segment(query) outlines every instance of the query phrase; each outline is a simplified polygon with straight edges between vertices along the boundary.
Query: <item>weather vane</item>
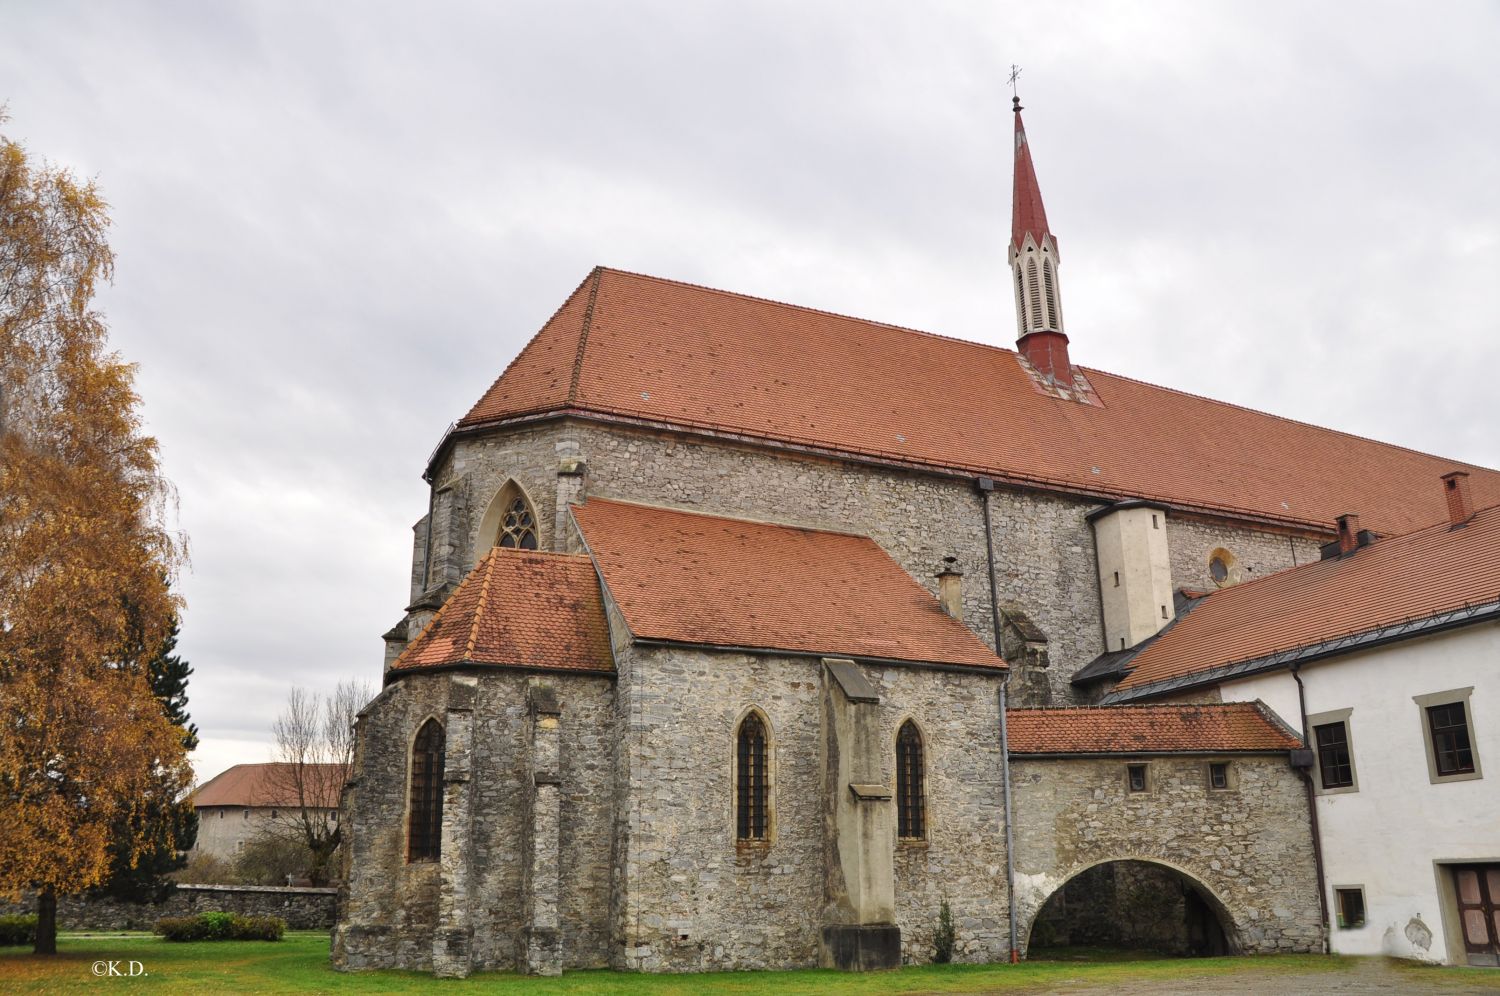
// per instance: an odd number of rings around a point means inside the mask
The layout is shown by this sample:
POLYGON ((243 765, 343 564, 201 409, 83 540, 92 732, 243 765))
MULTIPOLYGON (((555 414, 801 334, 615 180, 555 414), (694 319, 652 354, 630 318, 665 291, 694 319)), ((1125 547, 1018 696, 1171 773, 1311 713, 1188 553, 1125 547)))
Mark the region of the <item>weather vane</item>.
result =
POLYGON ((1008 81, 1012 87, 1013 93, 1013 102, 1019 103, 1017 82, 1022 70, 1019 66, 1012 64, 1008 81))

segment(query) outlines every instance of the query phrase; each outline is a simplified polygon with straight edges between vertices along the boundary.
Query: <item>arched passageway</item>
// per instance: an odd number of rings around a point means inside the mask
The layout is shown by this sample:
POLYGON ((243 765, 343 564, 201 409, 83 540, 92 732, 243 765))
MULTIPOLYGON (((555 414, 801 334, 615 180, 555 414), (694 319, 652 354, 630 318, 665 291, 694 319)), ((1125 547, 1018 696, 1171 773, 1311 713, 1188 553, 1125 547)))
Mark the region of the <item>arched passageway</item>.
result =
POLYGON ((1029 957, 1045 957, 1069 948, 1135 949, 1175 956, 1212 956, 1234 953, 1233 926, 1221 904, 1203 885, 1182 872, 1162 864, 1137 860, 1118 860, 1094 865, 1073 876, 1048 898, 1033 921, 1027 951, 1029 957))

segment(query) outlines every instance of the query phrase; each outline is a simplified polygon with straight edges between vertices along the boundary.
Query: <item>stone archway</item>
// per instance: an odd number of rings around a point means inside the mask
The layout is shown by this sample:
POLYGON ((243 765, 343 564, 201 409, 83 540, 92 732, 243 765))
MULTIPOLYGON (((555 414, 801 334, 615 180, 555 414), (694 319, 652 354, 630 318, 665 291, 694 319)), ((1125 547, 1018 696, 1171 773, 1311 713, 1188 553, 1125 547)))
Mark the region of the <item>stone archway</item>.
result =
POLYGON ((1155 858, 1119 858, 1098 861, 1076 870, 1053 889, 1033 902, 1023 933, 1023 952, 1070 947, 1097 947, 1149 950, 1172 956, 1211 956, 1239 953, 1240 945, 1232 916, 1215 892, 1190 872, 1155 858))

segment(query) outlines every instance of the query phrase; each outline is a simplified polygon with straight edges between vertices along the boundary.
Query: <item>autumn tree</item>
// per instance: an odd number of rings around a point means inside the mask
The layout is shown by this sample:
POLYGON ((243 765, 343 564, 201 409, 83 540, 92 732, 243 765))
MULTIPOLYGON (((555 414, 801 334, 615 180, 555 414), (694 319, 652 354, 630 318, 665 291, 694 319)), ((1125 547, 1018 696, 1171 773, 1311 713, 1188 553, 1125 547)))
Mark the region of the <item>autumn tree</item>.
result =
POLYGON ((353 767, 355 741, 352 725, 372 693, 366 682, 342 681, 330 695, 315 695, 295 686, 288 695, 287 705, 273 726, 278 764, 271 768, 264 782, 267 793, 281 804, 265 833, 298 843, 307 850, 310 862, 305 874, 317 885, 325 884, 332 875, 335 855, 343 839, 337 812, 340 795, 353 767))
MULTIPOLYGON (((105 323, 92 305, 95 288, 113 275, 106 204, 95 185, 45 163, 33 163, 22 147, 0 134, 0 731, 0 894, 36 891, 39 917, 36 951, 56 952, 56 896, 94 887, 110 870, 112 830, 164 784, 180 791, 191 782, 181 728, 172 723, 157 700, 144 667, 118 659, 133 637, 152 648, 162 644, 178 606, 170 585, 185 554, 183 539, 167 527, 171 488, 160 473, 156 442, 142 431, 131 367, 107 350, 105 323)), ((129 861, 139 857, 143 840, 124 842, 129 861)))

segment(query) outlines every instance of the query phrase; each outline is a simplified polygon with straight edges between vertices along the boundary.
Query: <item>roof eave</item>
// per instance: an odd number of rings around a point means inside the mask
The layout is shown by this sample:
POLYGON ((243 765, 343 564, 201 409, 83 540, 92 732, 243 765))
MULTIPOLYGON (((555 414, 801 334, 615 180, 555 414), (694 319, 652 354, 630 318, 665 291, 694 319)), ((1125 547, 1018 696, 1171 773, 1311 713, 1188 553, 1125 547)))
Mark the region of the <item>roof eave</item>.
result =
POLYGON ((1111 691, 1099 701, 1102 706, 1138 701, 1160 695, 1219 683, 1230 678, 1246 677, 1375 648, 1500 618, 1500 599, 1492 602, 1450 610, 1417 620, 1410 620, 1237 662, 1233 662, 1190 674, 1111 691))
POLYGON ((1300 748, 1293 747, 1259 748, 1205 748, 1199 747, 1177 750, 1116 749, 1091 751, 1064 751, 1030 752, 1019 750, 1012 747, 1009 752, 1013 758, 1028 760, 1124 758, 1141 757, 1280 756, 1300 748))
POLYGON ((495 671, 532 674, 568 675, 614 679, 618 676, 616 671, 591 668, 571 668, 543 665, 490 662, 465 659, 441 664, 410 666, 398 669, 388 669, 383 678, 383 685, 388 687, 398 680, 407 676, 449 672, 476 672, 495 671))
POLYGON ((913 458, 902 454, 801 443, 752 433, 736 432, 687 421, 667 421, 572 405, 553 406, 466 424, 458 423, 444 436, 422 476, 431 484, 437 465, 456 441, 491 431, 558 418, 572 418, 684 434, 747 445, 777 449, 828 459, 917 471, 966 480, 987 477, 1004 486, 1058 494, 1095 501, 1107 506, 1125 502, 1138 502, 1151 507, 1323 537, 1334 536, 1334 529, 1324 521, 1272 515, 1238 507, 1201 505, 1149 495, 1134 495, 1084 487, 1067 481, 979 466, 941 464, 913 458))
POLYGON ((634 636, 632 641, 642 646, 715 651, 729 653, 781 655, 822 659, 830 657, 845 658, 872 664, 919 667, 932 670, 1003 675, 1009 672, 1009 666, 997 658, 997 664, 970 664, 957 662, 885 657, 857 653, 842 649, 813 650, 770 647, 762 647, 650 637, 634 636))

